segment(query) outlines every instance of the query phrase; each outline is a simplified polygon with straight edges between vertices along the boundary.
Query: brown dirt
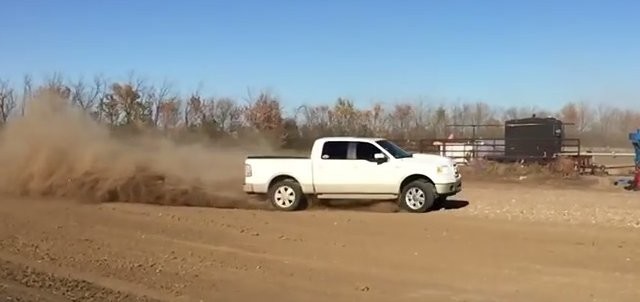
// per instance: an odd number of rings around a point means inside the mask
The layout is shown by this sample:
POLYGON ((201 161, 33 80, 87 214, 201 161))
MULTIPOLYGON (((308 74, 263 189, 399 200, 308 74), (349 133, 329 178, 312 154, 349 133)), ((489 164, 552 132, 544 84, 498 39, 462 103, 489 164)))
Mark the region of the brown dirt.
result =
POLYGON ((87 298, 70 299, 84 294, 96 297, 93 301, 132 301, 138 299, 173 301, 253 301, 260 299, 289 301, 638 301, 640 278, 640 206, 637 193, 616 191, 593 191, 470 182, 460 196, 445 205, 445 209, 424 214, 362 212, 328 205, 323 209, 289 213, 270 211, 157 206, 125 203, 76 204, 63 200, 31 200, 6 198, 0 201, 0 274, 0 295, 27 296, 41 295, 51 301, 91 301, 87 298))

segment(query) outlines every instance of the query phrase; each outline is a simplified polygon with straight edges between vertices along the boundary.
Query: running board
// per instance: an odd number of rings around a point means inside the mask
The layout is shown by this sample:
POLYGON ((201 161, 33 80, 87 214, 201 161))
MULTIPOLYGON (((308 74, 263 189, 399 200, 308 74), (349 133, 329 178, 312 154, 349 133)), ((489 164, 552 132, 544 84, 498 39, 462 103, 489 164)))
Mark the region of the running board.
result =
POLYGON ((316 197, 319 199, 349 199, 382 200, 386 200, 395 199, 399 196, 396 194, 318 194, 316 197))

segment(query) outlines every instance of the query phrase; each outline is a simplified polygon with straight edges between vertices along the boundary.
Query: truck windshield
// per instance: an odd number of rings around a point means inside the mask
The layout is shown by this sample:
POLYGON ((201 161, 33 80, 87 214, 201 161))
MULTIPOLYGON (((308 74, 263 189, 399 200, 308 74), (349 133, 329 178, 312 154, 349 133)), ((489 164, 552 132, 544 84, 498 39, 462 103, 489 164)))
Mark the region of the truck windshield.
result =
POLYGON ((377 140, 376 143, 396 158, 401 158, 412 157, 412 154, 404 150, 398 146, 391 142, 387 140, 377 140))

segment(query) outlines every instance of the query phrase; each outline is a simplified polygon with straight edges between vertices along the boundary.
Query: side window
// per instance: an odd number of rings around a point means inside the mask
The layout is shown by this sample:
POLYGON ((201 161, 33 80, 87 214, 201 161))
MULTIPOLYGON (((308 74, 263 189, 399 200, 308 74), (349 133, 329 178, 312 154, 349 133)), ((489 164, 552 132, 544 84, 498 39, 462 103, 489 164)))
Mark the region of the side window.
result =
POLYGON ((356 146, 356 159, 363 160, 374 161, 374 154, 377 153, 382 153, 382 151, 377 147, 370 143, 364 142, 358 142, 356 146))
POLYGON ((348 147, 349 143, 347 142, 329 141, 331 142, 325 142, 323 146, 322 155, 322 159, 334 160, 338 160, 342 159, 343 160, 347 159, 348 147))

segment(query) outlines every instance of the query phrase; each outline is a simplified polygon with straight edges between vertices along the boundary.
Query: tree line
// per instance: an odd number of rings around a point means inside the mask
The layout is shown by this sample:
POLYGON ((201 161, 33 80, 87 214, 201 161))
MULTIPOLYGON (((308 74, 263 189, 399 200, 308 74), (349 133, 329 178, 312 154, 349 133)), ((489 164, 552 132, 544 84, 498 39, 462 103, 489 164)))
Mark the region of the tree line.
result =
MULTIPOLYGON (((120 131, 136 131, 149 130, 176 137, 191 133, 205 136, 214 139, 237 139, 260 136, 282 148, 306 148, 317 137, 334 135, 373 136, 386 137, 397 140, 413 140, 427 138, 470 137, 473 130, 469 127, 451 127, 455 124, 478 124, 501 125, 507 120, 535 115, 539 117, 552 116, 574 125, 566 126, 567 137, 580 138, 583 145, 594 147, 628 147, 627 133, 640 127, 640 111, 625 110, 602 104, 593 104, 586 102, 569 102, 556 112, 530 106, 495 107, 483 102, 444 104, 417 101, 388 104, 377 103, 363 108, 356 106, 353 100, 340 98, 326 105, 301 105, 286 111, 279 97, 267 91, 263 91, 240 100, 226 97, 204 96, 197 91, 184 95, 178 95, 167 82, 159 85, 150 84, 139 78, 131 77, 126 81, 109 81, 103 77, 97 76, 90 80, 79 79, 75 80, 66 79, 58 73, 36 84, 30 75, 18 83, 0 79, 0 125, 9 122, 12 117, 25 114, 25 101, 37 91, 44 90, 56 93, 100 122, 120 131)), ((477 137, 500 138, 503 132, 502 127, 478 127, 476 133, 477 137)))

